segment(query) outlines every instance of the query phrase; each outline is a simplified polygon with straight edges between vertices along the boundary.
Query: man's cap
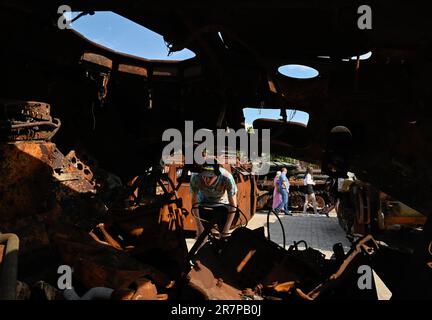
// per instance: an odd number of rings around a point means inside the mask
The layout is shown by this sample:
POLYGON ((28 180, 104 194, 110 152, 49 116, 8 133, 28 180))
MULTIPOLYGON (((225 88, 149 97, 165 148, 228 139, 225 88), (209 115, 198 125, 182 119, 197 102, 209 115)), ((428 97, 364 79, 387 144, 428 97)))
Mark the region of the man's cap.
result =
POLYGON ((213 166, 208 165, 204 165, 202 168, 202 170, 201 175, 207 177, 212 177, 217 175, 217 173, 215 171, 215 167, 213 166))

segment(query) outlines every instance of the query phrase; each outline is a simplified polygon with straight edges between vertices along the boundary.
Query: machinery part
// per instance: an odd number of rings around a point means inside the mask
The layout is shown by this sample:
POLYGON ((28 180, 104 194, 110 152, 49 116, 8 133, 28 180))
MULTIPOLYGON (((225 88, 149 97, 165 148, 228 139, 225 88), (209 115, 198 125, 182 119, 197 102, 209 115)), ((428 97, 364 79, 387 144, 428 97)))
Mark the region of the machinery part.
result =
POLYGON ((6 247, 4 251, 4 258, 2 264, 0 280, 0 300, 15 300, 16 298, 17 277, 18 267, 19 237, 14 234, 9 233, 5 234, 0 234, 0 244, 6 243, 6 247))
POLYGON ((263 190, 258 190, 257 195, 257 200, 256 209, 259 210, 260 210, 273 207, 272 206, 272 194, 270 194, 270 192, 263 190))
POLYGON ((4 100, 0 100, 0 110, 2 110, 0 117, 0 140, 5 141, 18 141, 41 140, 49 141, 54 136, 61 126, 60 120, 56 118, 53 119, 50 115, 50 105, 42 102, 4 100))
POLYGON ((298 241, 294 241, 294 244, 289 247, 287 251, 290 258, 295 258, 297 261, 302 263, 306 267, 307 265, 308 270, 315 275, 322 276, 322 270, 324 269, 325 261, 325 255, 318 250, 312 248, 307 245, 306 241, 302 240, 298 241), (304 245, 304 250, 299 250, 299 243, 304 245))
MULTIPOLYGON (((286 251, 274 242, 267 240, 264 234, 264 227, 253 230, 245 228, 239 228, 235 230, 222 250, 219 257, 228 273, 226 274, 232 274, 241 288, 254 288, 266 278, 278 262, 282 260, 286 251)), ((263 284, 274 283, 272 279, 263 284)))
POLYGON ((122 246, 112 237, 106 229, 104 224, 102 223, 101 223, 96 226, 96 229, 100 231, 105 241, 100 240, 98 237, 94 232, 96 230, 93 230, 89 233, 91 237, 101 244, 105 244, 115 248, 115 249, 119 250, 123 250, 122 246))
MULTIPOLYGON (((316 195, 317 209, 319 211, 324 209, 326 204, 326 203, 323 197, 319 195, 316 195)), ((310 200, 308 204, 308 208, 313 208, 313 205, 310 200)))
POLYGON ((349 192, 345 192, 340 195, 339 201, 339 207, 337 213, 339 223, 342 228, 346 233, 351 234, 355 221, 355 209, 354 202, 352 198, 352 194, 349 192))
POLYGON ((3 141, 18 141, 39 140, 43 140, 47 141, 51 140, 53 136, 57 133, 61 125, 61 121, 56 118, 51 122, 46 121, 36 122, 32 122, 28 123, 24 122, 19 122, 15 121, 10 124, 4 124, 0 125, 0 136, 3 141))
POLYGON ((31 121, 39 121, 43 120, 47 121, 51 121, 52 119, 50 115, 50 105, 46 103, 40 102, 29 101, 9 100, 0 99, 0 105, 4 111, 0 115, 0 120, 4 121, 10 119, 26 122, 31 121))
POLYGON ((210 269, 201 262, 202 261, 197 260, 194 266, 190 272, 187 276, 189 281, 188 286, 194 289, 199 292, 202 297, 207 300, 242 300, 242 291, 226 283, 220 278, 216 278, 210 269))
MULTIPOLYGON (((175 277, 184 270, 184 265, 186 261, 187 250, 187 246, 181 223, 181 208, 177 207, 175 198, 174 200, 156 198, 157 202, 150 205, 142 205, 128 209, 116 210, 112 210, 112 223, 106 225, 108 231, 113 235, 121 236, 121 238, 113 237, 119 239, 122 246, 126 252, 130 252, 133 256, 145 258, 146 263, 163 264, 166 272, 175 277), (129 250, 132 245, 134 248, 129 250), (168 259, 169 263, 165 263, 168 259)), ((100 239, 106 242, 103 235, 100 239)))
POLYGON ((338 279, 340 279, 348 267, 353 261, 355 257, 362 253, 366 253, 368 255, 373 255, 379 247, 377 243, 371 235, 368 235, 361 239, 360 239, 348 256, 343 262, 339 269, 326 280, 320 284, 308 293, 306 294, 299 288, 295 289, 300 297, 305 300, 314 300, 324 292, 334 287, 338 279), (367 242, 372 242, 374 246, 369 246, 367 242))
POLYGON ((355 183, 352 187, 352 191, 356 199, 356 220, 357 224, 361 224, 368 225, 371 221, 370 216, 371 218, 370 196, 369 191, 367 186, 355 183))
POLYGON ((65 156, 67 160, 69 160, 80 172, 81 170, 83 174, 86 179, 93 184, 94 184, 93 177, 94 179, 94 174, 89 166, 85 163, 78 156, 76 150, 72 150, 65 156))
POLYGON ((304 194, 300 192, 290 192, 289 197, 289 206, 291 209, 298 210, 302 210, 304 205, 304 194))
POLYGON ((126 288, 134 281, 139 278, 149 277, 159 286, 166 288, 171 285, 169 278, 154 268, 149 265, 143 264, 126 253, 96 242, 87 234, 73 227, 57 225, 52 229, 56 230, 52 238, 56 248, 61 256, 64 263, 74 268, 74 278, 87 288, 100 287, 107 287, 115 289, 126 288))

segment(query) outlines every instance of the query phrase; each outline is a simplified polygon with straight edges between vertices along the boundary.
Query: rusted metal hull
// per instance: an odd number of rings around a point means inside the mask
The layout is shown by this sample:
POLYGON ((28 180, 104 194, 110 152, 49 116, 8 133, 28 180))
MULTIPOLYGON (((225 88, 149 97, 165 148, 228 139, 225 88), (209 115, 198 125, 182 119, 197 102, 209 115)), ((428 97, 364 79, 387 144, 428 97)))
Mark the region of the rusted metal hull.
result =
POLYGON ((81 195, 95 193, 94 185, 57 149, 55 144, 50 142, 21 142, 0 144, 0 157, 3 159, 0 164, 0 175, 5 178, 0 181, 0 192, 2 199, 0 203, 0 219, 4 221, 42 213, 51 210, 54 206, 56 200, 61 201, 81 195))

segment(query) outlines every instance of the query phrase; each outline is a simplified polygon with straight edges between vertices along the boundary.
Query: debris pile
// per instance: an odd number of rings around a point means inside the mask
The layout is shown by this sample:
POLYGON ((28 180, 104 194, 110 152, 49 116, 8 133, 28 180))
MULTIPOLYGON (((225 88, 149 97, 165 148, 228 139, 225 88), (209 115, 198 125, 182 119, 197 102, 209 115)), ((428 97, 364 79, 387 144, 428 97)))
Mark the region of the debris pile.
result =
MULTIPOLYGON (((60 126, 60 121, 51 118, 49 105, 45 103, 13 101, 1 101, 0 142, 0 231, 14 234, 19 237, 20 245, 15 247, 15 256, 19 255, 19 262, 14 266, 12 254, 4 255, 2 274, 18 267, 18 273, 9 278, 9 289, 1 298, 14 297, 20 299, 114 299, 138 300, 196 299, 277 300, 302 299, 311 300, 322 296, 339 294, 336 284, 358 264, 357 257, 370 257, 377 249, 365 246, 366 241, 374 241, 370 238, 363 239, 352 252, 338 260, 326 260, 320 252, 311 248, 300 250, 297 243, 287 250, 266 239, 262 228, 253 231, 242 227, 242 219, 238 218, 236 223, 237 229, 227 241, 209 235, 210 240, 190 260, 185 238, 185 226, 191 218, 187 205, 188 187, 184 179, 176 176, 178 167, 163 173, 162 168, 150 170, 125 184, 113 174, 102 170, 86 151, 74 150, 65 155, 50 141, 60 126), (61 287, 59 266, 70 267, 73 272, 72 282, 61 287)), ((236 168, 238 176, 237 181, 242 194, 255 194, 255 177, 236 168)), ((248 215, 242 218, 249 220, 256 207, 256 197, 245 197, 238 201, 248 215)), ((11 242, 0 242, 0 252, 11 250, 11 242)))

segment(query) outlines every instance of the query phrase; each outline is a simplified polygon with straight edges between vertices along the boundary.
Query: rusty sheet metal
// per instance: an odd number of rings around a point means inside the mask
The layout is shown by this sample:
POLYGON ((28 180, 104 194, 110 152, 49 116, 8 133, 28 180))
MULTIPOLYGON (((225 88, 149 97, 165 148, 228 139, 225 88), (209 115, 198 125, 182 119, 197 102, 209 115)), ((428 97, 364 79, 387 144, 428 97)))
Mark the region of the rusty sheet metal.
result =
POLYGON ((64 157, 72 163, 72 165, 80 171, 82 171, 82 175, 84 176, 87 181, 91 182, 92 185, 96 184, 95 183, 93 179, 94 175, 90 167, 85 164, 78 156, 76 152, 72 150, 64 157))
POLYGON ((93 229, 89 234, 91 237, 99 243, 107 245, 119 250, 123 251, 125 249, 118 243, 120 242, 116 241, 106 229, 104 224, 102 223, 101 223, 97 225, 95 229, 99 230, 102 235, 103 239, 102 241, 95 232, 93 229))
POLYGON ((109 69, 113 69, 112 68, 113 63, 111 59, 107 58, 104 56, 97 54, 89 52, 87 52, 82 55, 81 60, 87 62, 99 65, 109 69))
POLYGON ((279 246, 267 240, 264 236, 262 228, 253 231, 245 228, 239 228, 234 231, 227 244, 222 250, 220 254, 220 258, 228 272, 234 275, 241 288, 254 288, 269 274, 277 263, 282 260, 284 252, 279 246))
POLYGON ((237 226, 244 225, 250 220, 255 212, 256 208, 256 183, 255 176, 251 175, 246 175, 242 174, 239 170, 236 170, 236 167, 232 167, 230 171, 232 173, 238 189, 237 195, 238 207, 242 211, 243 215, 241 214, 233 220, 233 226, 237 226))
POLYGON ((198 260, 197 260, 194 266, 190 272, 187 277, 189 281, 188 285, 196 290, 201 293, 203 298, 207 300, 243 300, 243 295, 242 291, 224 282, 223 278, 216 278, 210 269, 203 264, 198 260))
POLYGON ((0 144, 0 175, 3 179, 0 179, 0 221, 6 221, 11 219, 34 215, 48 211, 51 207, 55 196, 53 192, 52 170, 50 166, 51 159, 48 157, 55 151, 55 145, 51 143, 39 143, 17 142, 19 143, 0 144))
POLYGON ((378 244, 375 240, 371 235, 368 235, 363 238, 359 240, 355 246, 349 253, 341 265, 335 273, 334 273, 327 279, 314 288, 306 294, 299 288, 295 289, 300 297, 305 300, 314 300, 322 294, 335 286, 337 282, 347 270, 353 262, 356 257, 363 253, 367 255, 371 256, 375 254, 379 248, 378 244))
POLYGON ((252 291, 263 297, 271 299, 292 299, 295 295, 295 289, 300 288, 311 291, 319 283, 327 277, 324 271, 324 256, 318 251, 311 248, 307 250, 286 250, 273 243, 265 238, 261 228, 253 231, 245 228, 238 228, 220 251, 216 259, 209 254, 206 246, 198 252, 198 259, 212 271, 217 273, 218 277, 222 277, 239 289, 252 291))
POLYGON ((137 75, 145 77, 148 77, 148 72, 147 68, 132 65, 124 64, 119 64, 118 69, 119 72, 122 72, 137 75))
POLYGON ((0 221, 43 213, 52 209, 56 199, 60 201, 79 195, 95 193, 94 185, 88 181, 81 171, 76 168, 57 148, 55 144, 48 142, 15 142, 17 143, 0 144, 0 174, 2 178, 0 182, 0 221))
POLYGON ((9 100, 0 99, 0 104, 2 107, 2 115, 1 115, 3 119, 22 119, 23 121, 30 120, 37 120, 39 121, 44 120, 51 121, 52 119, 50 115, 50 105, 46 103, 42 102, 29 101, 9 100))
POLYGON ((61 123, 59 119, 53 119, 50 115, 50 105, 46 103, 29 101, 5 100, 1 99, 0 102, 0 140, 5 141, 41 140, 49 140, 54 136, 61 126, 61 123))
MULTIPOLYGON (((179 187, 178 194, 179 198, 181 198, 183 202, 183 205, 190 214, 191 210, 191 198, 190 187, 189 183, 184 183, 179 187)), ((183 229, 186 231, 196 231, 197 229, 196 225, 196 221, 193 215, 191 214, 186 215, 182 215, 182 221, 183 229)))
POLYGON ((257 193, 257 199, 256 210, 261 210, 271 208, 272 204, 272 194, 265 190, 258 190, 257 193))
POLYGON ((118 250, 95 242, 89 235, 74 228, 58 225, 53 227, 54 232, 52 236, 52 240, 63 261, 74 268, 74 277, 87 288, 98 287, 106 287, 115 289, 128 288, 132 283, 138 279, 146 278, 151 279, 159 286, 165 288, 170 288, 173 282, 165 275, 159 271, 148 265, 141 263, 124 252, 118 250))
POLYGON ((174 66, 155 66, 153 69, 153 76, 170 77, 177 77, 179 72, 178 68, 174 66))
POLYGON ((94 176, 93 175, 90 169, 86 166, 79 167, 79 162, 75 163, 75 164, 67 158, 55 147, 55 151, 50 155, 50 165, 53 171, 52 175, 55 181, 54 188, 57 200, 61 201, 67 199, 74 198, 83 194, 87 194, 91 195, 96 193, 95 182, 89 178, 94 176))
POLYGON ((187 251, 187 247, 181 224, 181 210, 177 207, 175 203, 167 204, 160 203, 148 206, 143 206, 112 212, 112 217, 107 225, 107 231, 115 230, 122 236, 125 244, 129 247, 124 247, 125 250, 137 257, 141 257, 147 261, 157 264, 162 264, 161 268, 167 273, 174 276, 179 276, 183 269, 186 259, 187 251))

